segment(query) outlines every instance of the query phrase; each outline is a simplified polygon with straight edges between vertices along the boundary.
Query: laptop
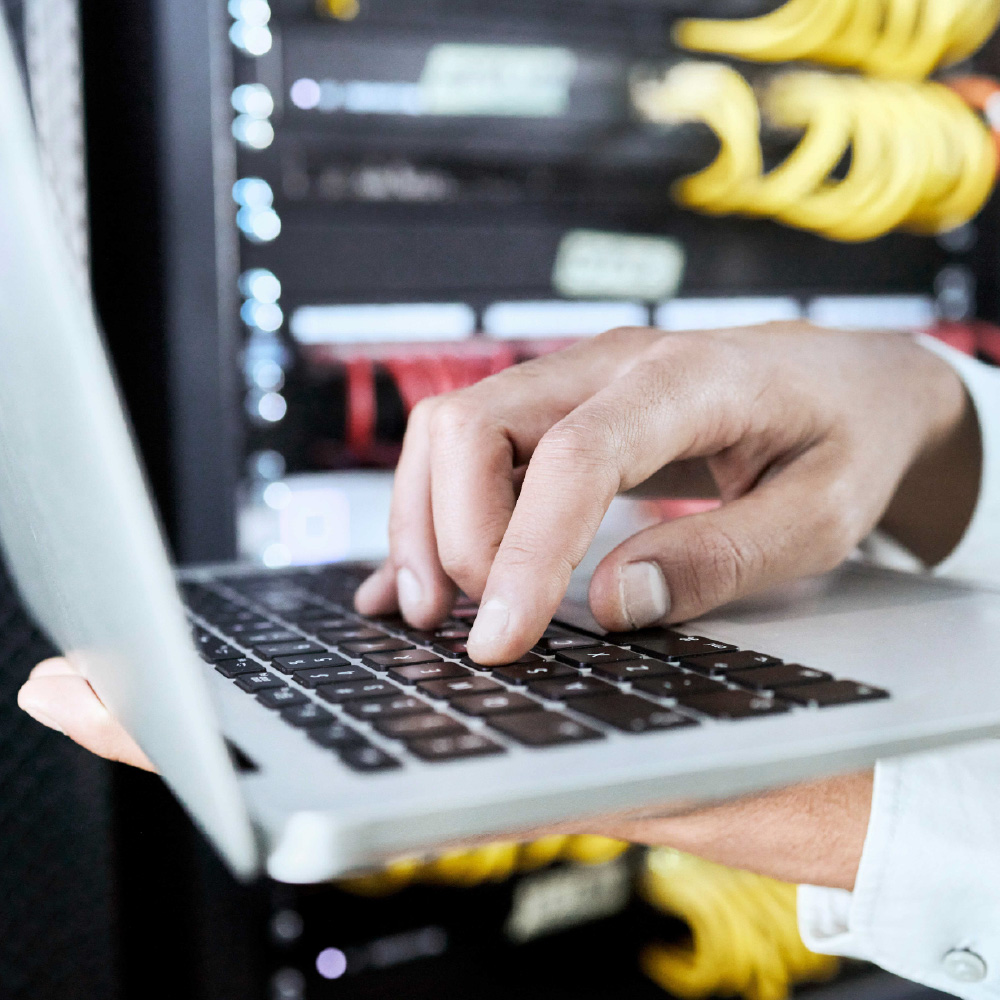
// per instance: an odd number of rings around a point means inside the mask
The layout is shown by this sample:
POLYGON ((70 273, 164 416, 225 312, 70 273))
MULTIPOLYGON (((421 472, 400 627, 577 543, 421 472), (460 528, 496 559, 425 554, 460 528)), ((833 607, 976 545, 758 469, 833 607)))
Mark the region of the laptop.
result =
POLYGON ((995 735, 1000 731, 1000 685, 994 680, 1000 629, 1000 594, 852 565, 743 602, 683 628, 603 635, 580 600, 569 599, 537 647, 520 662, 487 670, 467 660, 463 643, 476 608, 463 600, 440 629, 418 633, 400 619, 365 620, 352 611, 352 592, 368 568, 349 564, 268 572, 252 566, 211 566, 172 573, 86 291, 78 286, 48 198, 9 38, 0 30, 0 394, 0 536, 9 566, 31 611, 159 768, 164 779, 238 877, 266 873, 289 883, 317 882, 446 843, 525 830, 552 822, 621 810, 663 810, 870 764, 878 757, 995 735))

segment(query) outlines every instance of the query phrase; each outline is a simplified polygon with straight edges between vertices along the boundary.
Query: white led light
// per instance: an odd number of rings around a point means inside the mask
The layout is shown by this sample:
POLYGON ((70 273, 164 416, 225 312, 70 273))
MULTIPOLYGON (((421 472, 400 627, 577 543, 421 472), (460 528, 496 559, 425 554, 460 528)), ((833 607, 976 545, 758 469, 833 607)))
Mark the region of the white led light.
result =
POLYGON ((262 558, 264 565, 270 568, 276 568, 288 566, 291 562, 291 554, 287 546, 281 543, 274 543, 266 547, 263 553, 262 558))
POLYGON ((271 31, 264 25, 253 25, 243 21, 238 21, 230 27, 229 37, 233 44, 242 51, 251 56, 258 57, 270 52, 273 42, 271 31))
POLYGON ((243 207, 253 210, 267 209, 273 205, 273 191, 269 183, 260 178, 249 177, 238 180, 233 186, 232 195, 235 202, 243 207))
POLYGON ((232 134, 237 141, 253 149, 261 150, 270 146, 274 139, 274 129, 268 120, 256 118, 249 115, 240 115, 234 121, 232 127, 232 134))
POLYGON ((281 421, 287 413, 287 402, 283 396, 276 392, 271 391, 263 394, 257 402, 257 412, 260 418, 269 423, 276 423, 281 421))
POLYGON ((234 89, 231 98, 231 102, 235 111, 254 117, 263 119, 270 117, 274 110, 274 100, 268 87, 262 84, 244 84, 234 89))
POLYGON ((252 474, 267 480, 278 480, 285 474, 286 468, 285 460, 279 452, 272 450, 265 450, 253 453, 249 460, 249 466, 252 474))
POLYGON ((239 289, 244 298, 253 299, 265 303, 273 303, 278 301, 281 295, 281 284, 279 280, 271 271, 264 269, 252 269, 243 273, 239 280, 239 289))
POLYGON ((229 14, 236 20, 254 26, 265 25, 269 22, 271 15, 270 5, 267 0, 230 0, 228 7, 229 14))
POLYGON ((272 360, 262 360, 253 365, 251 375, 251 380, 256 388, 266 392, 280 390, 284 384, 284 371, 278 363, 272 360))
POLYGON ((281 222, 276 212, 272 209, 255 210, 244 207, 237 215, 237 224, 241 231, 253 242, 270 242, 277 238, 281 231, 281 222))
POLYGON ((265 504, 269 507, 275 510, 280 510, 287 506, 292 497, 292 491, 285 482, 270 482, 263 492, 263 499, 265 504))
POLYGON ((251 299, 244 304, 241 310, 241 317, 247 325, 271 334, 281 328, 284 318, 281 307, 274 303, 266 303, 251 299))
POLYGON ((320 102, 321 90, 319 83, 315 79, 301 78, 293 83, 290 92, 290 99, 295 106, 303 110, 314 110, 320 102))

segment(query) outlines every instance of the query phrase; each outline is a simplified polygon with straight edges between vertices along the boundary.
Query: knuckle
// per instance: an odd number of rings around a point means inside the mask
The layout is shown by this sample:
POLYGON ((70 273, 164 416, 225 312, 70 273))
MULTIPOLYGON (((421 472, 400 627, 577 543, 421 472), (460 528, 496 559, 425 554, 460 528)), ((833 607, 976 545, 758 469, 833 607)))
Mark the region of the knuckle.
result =
POLYGON ((446 443, 466 434, 471 429, 479 425, 482 419, 482 410, 462 392, 439 398, 429 418, 428 426, 431 439, 434 444, 446 443))
POLYGON ((431 422, 433 413, 439 404, 437 397, 428 397, 417 402, 410 412, 408 423, 408 429, 414 429, 418 430, 427 428, 431 422))
POLYGON ((707 524, 693 532, 687 547, 686 574, 689 591, 699 606, 712 606, 731 596, 744 593, 763 569, 766 560, 760 545, 747 535, 738 538, 717 525, 707 524))
POLYGON ((439 543, 439 550, 438 554, 441 565, 446 575, 462 589, 467 590, 471 587, 480 588, 485 582, 489 568, 488 564, 484 566, 481 561, 468 552, 451 545, 439 543))
POLYGON ((650 336, 649 328, 641 327, 623 326, 610 329, 600 334, 593 341, 606 346, 619 347, 628 347, 638 343, 644 343, 650 336))

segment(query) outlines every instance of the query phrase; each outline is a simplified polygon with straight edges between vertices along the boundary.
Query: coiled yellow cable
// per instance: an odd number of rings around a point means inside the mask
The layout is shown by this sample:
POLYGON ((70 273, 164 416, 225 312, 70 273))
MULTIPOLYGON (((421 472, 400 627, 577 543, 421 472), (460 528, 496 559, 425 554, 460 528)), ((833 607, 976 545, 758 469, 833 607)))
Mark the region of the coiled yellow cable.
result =
POLYGON ((711 214, 739 213, 770 218, 838 240, 854 242, 872 239, 899 227, 929 234, 949 230, 971 219, 985 203, 997 178, 997 146, 987 126, 961 98, 941 84, 868 79, 810 71, 795 71, 776 76, 761 97, 765 118, 776 127, 802 129, 803 137, 785 162, 763 175, 757 100, 751 87, 734 68, 714 63, 681 64, 672 68, 662 81, 637 83, 634 89, 636 106, 651 120, 666 123, 695 120, 706 123, 720 139, 720 154, 708 168, 677 183, 674 197, 686 206, 711 214), (833 173, 849 151, 851 163, 841 179, 833 173))
POLYGON ((673 29, 676 42, 687 49, 767 62, 806 60, 837 66, 853 67, 872 75, 909 79, 923 79, 940 66, 955 63, 971 55, 989 38, 1000 20, 1000 0, 790 0, 767 15, 741 20, 685 19, 673 29))
POLYGON ((690 939, 680 944, 648 946, 640 956, 645 973, 670 993, 685 1000, 699 1000, 711 996, 741 996, 749 1000, 785 1000, 796 983, 829 979, 838 971, 838 960, 807 951, 797 929, 795 887, 750 873, 730 869, 666 848, 656 848, 649 851, 640 891, 657 909, 681 919, 690 929, 690 939))
POLYGON ((629 846, 625 843, 607 838, 585 835, 556 835, 525 843, 499 843, 473 849, 447 852, 430 859, 411 858, 398 860, 379 872, 339 881, 340 887, 359 895, 370 896, 388 895, 414 883, 426 883, 470 887, 490 882, 500 882, 517 873, 533 870, 561 860, 590 865, 603 864, 621 855, 629 846))

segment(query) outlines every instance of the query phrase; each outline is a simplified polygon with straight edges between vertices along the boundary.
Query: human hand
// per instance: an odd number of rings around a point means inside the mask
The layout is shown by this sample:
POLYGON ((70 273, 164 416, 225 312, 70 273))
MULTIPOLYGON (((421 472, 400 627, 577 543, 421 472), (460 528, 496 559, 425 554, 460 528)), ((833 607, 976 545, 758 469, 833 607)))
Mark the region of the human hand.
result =
POLYGON ((60 657, 43 661, 34 668, 18 694, 18 706, 43 725, 63 733, 85 748, 100 756, 151 771, 156 769, 131 737, 103 704, 87 680, 77 671, 69 660, 60 657))
MULTIPOLYGON (((868 773, 805 784, 664 817, 651 812, 570 821, 550 828, 521 832, 517 839, 532 840, 553 834, 594 834, 646 845, 669 846, 722 863, 789 881, 852 888, 857 869, 870 811, 872 780, 868 773)), ((37 666, 19 694, 19 706, 43 724, 60 731, 97 755, 149 770, 155 770, 145 755, 100 701, 93 689, 65 658, 47 660, 37 666)))
POLYGON ((590 582, 590 607, 600 624, 614 631, 691 619, 727 601, 791 578, 825 571, 839 564, 880 521, 928 562, 943 558, 963 532, 978 493, 979 449, 975 418, 961 381, 949 365, 901 333, 825 331, 798 322, 711 332, 668 334, 649 329, 620 329, 508 370, 470 388, 424 401, 412 413, 397 473, 391 515, 389 560, 358 590, 356 608, 367 615, 400 611, 415 627, 430 628, 447 616, 459 588, 482 603, 467 646, 472 658, 491 665, 517 659, 537 641, 557 608, 612 499, 676 460, 705 459, 723 501, 720 509, 642 530, 604 558, 590 582))

